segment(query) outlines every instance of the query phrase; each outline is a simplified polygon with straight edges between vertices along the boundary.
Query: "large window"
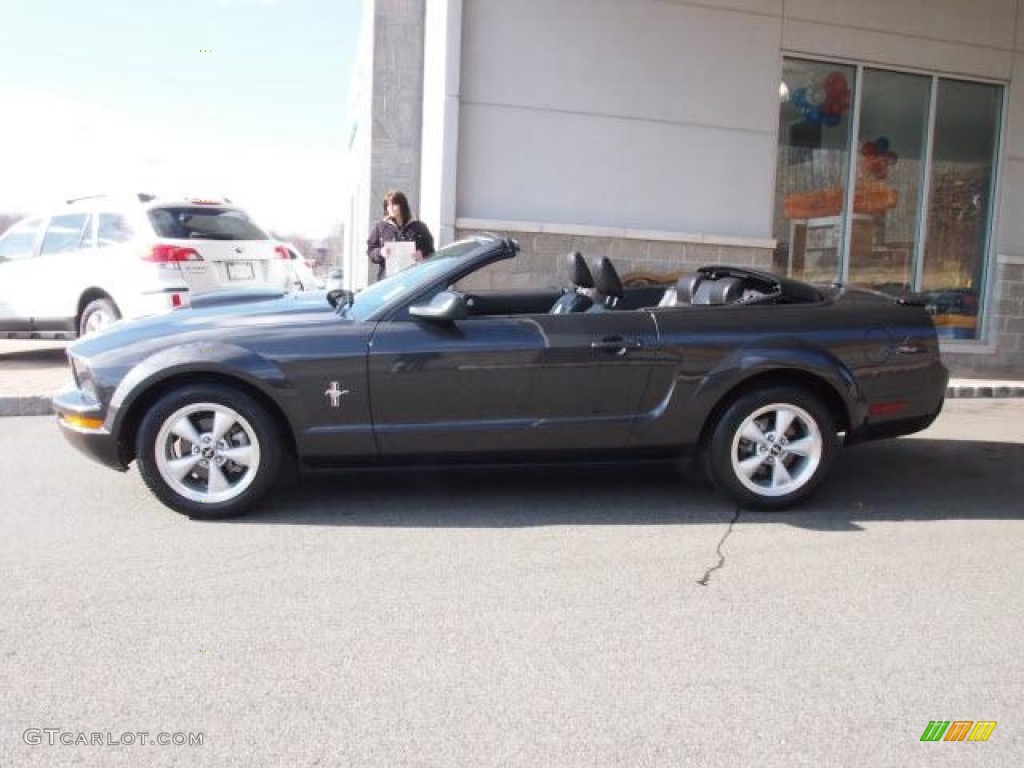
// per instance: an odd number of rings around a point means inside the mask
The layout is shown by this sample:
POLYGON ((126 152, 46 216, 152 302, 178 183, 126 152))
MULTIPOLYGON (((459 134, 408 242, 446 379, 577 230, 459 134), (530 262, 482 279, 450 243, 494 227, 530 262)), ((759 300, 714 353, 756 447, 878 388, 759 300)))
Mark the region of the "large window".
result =
POLYGON ((57 215, 51 219, 46 231, 41 248, 41 255, 61 253, 76 250, 81 246, 83 239, 88 231, 89 215, 84 213, 57 215))
POLYGON ((977 339, 991 224, 992 197, 1003 93, 1000 86, 932 76, 795 59, 785 59, 781 92, 775 226, 777 245, 775 268, 791 276, 816 281, 839 280, 894 293, 925 292, 941 335, 950 338, 977 339))

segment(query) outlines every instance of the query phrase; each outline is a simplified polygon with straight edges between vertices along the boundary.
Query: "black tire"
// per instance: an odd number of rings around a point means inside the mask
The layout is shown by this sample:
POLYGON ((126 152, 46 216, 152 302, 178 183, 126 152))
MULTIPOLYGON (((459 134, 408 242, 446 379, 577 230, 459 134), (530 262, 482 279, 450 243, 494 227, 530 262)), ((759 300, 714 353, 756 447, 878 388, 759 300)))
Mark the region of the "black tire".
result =
POLYGON ((834 421, 828 409, 814 396, 800 388, 778 386, 746 393, 730 404, 716 424, 707 447, 707 462, 715 485, 741 504, 766 509, 782 509, 798 504, 812 493, 824 477, 837 449, 838 442, 834 421))
POLYGON ((244 513, 259 502, 275 484, 282 464, 281 437, 266 409, 248 395, 231 387, 217 384, 186 385, 163 396, 144 416, 137 434, 136 452, 140 472, 145 483, 161 502, 177 512, 199 519, 219 519, 244 513))
POLYGON ((78 333, 80 337, 99 330, 120 319, 121 315, 117 307, 112 300, 105 298, 91 301, 82 312, 79 323, 78 333))

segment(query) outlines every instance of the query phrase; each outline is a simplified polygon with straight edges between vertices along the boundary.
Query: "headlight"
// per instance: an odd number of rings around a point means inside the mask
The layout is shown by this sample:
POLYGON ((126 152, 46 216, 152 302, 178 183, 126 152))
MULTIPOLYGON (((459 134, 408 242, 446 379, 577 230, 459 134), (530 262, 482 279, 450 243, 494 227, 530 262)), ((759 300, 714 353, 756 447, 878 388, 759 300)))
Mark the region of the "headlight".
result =
POLYGON ((76 387, 83 393, 92 399, 98 402, 98 398, 95 386, 90 369, 82 360, 76 357, 69 355, 70 364, 76 387))

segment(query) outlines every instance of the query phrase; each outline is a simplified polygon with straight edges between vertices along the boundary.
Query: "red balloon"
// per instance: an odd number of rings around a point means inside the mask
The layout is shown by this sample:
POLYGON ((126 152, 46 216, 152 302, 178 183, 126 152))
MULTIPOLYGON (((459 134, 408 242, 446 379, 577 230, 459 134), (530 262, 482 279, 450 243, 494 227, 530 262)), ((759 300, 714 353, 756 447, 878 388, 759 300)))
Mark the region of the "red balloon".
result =
POLYGON ((827 91, 840 93, 848 88, 845 76, 840 72, 832 72, 825 79, 824 84, 827 91))

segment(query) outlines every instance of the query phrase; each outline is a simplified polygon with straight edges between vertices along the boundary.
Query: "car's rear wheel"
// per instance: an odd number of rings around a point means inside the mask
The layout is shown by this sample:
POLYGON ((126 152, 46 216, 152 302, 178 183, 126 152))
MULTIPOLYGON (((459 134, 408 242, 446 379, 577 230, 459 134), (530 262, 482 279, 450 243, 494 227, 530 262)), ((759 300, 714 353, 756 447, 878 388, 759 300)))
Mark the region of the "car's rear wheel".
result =
POLYGON ((281 440, 273 421, 264 407, 248 395, 230 387, 211 384, 185 386, 162 397, 143 418, 138 434, 137 454, 140 471, 147 486, 165 504, 176 511, 197 518, 221 518, 243 513, 257 503, 273 486, 281 467, 281 440))
POLYGON ((727 408, 715 426, 709 443, 707 461, 715 484, 739 502, 760 508, 777 509, 795 505, 811 494, 825 475, 838 444, 834 421, 828 409, 815 397, 802 389, 791 387, 774 387, 742 395, 727 408))
POLYGON ((119 320, 121 316, 115 304, 108 298, 92 300, 82 312, 79 324, 79 335, 84 336, 102 329, 119 320))

